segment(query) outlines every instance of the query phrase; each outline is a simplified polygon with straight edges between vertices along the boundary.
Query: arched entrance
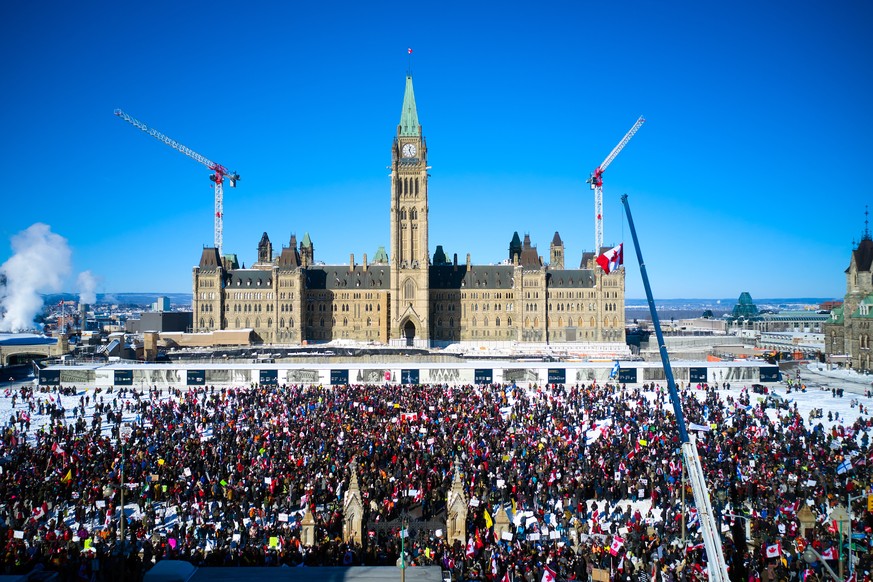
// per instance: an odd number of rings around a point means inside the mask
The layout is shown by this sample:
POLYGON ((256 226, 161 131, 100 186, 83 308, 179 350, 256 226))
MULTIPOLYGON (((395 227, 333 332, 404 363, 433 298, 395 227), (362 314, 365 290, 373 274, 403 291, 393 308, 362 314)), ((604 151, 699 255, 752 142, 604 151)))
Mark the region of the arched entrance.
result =
POLYGON ((406 340, 406 346, 414 346, 414 341, 416 330, 415 324, 409 319, 404 326, 404 336, 406 340))

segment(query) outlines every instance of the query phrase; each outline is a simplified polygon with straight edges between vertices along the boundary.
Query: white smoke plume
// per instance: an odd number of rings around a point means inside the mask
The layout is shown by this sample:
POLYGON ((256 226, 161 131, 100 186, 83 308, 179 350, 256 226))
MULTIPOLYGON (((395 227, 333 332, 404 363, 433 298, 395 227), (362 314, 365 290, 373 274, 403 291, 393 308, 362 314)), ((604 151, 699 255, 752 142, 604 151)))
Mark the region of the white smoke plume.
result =
POLYGON ((14 253, 0 268, 0 279, 5 279, 5 287, 0 287, 0 331, 17 332, 34 328, 34 319, 41 309, 43 304, 42 293, 60 292, 63 280, 71 273, 71 251, 65 238, 53 232, 48 224, 36 223, 12 237, 11 246, 14 253))
POLYGON ((96 301, 96 289, 98 282, 98 280, 89 269, 80 273, 79 274, 77 280, 77 284, 80 295, 79 300, 80 304, 84 304, 93 305, 96 301))

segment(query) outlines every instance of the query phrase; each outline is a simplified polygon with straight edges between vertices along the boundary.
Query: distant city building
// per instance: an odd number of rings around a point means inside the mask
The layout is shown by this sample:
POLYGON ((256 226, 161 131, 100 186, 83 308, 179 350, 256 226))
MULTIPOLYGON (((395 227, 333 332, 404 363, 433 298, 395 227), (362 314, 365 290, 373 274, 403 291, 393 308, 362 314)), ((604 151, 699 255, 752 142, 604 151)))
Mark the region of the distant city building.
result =
POLYGON ((251 329, 258 342, 277 343, 323 342, 341 339, 420 347, 440 346, 458 342, 624 342, 625 314, 625 273, 622 267, 607 275, 595 264, 595 252, 583 253, 579 269, 566 268, 564 242, 556 231, 549 248, 550 264, 545 264, 528 236, 512 235, 507 259, 499 265, 473 265, 469 253, 460 264, 456 254, 450 259, 439 244, 431 261, 429 254, 429 180, 426 142, 419 123, 411 76, 407 76, 400 121, 392 144, 389 251, 381 247, 369 263, 366 253, 358 264, 352 254, 347 265, 325 265, 316 263, 313 241, 307 232, 299 245, 294 234, 277 255, 266 232, 257 244, 257 260, 250 268, 240 267, 236 256, 219 256, 217 248, 204 248, 193 276, 194 332, 251 329))
POLYGON ((873 320, 873 259, 873 244, 866 219, 865 229, 860 242, 852 252, 850 264, 846 271, 846 292, 842 306, 833 308, 824 327, 826 356, 829 362, 847 366, 860 370, 871 370, 871 324, 873 320))
POLYGON ((132 333, 142 333, 151 331, 160 332, 185 332, 190 330, 192 326, 192 313, 187 311, 186 312, 176 311, 154 311, 142 313, 139 319, 127 319, 125 323, 125 331, 132 333))
POLYGON ((824 323, 829 319, 827 314, 809 310, 792 310, 773 312, 759 310, 748 292, 742 292, 730 315, 726 316, 729 331, 737 332, 744 330, 750 330, 761 333, 770 332, 822 333, 824 323))
POLYGON ((157 298, 155 303, 152 304, 152 311, 161 312, 170 311, 170 301, 168 297, 161 296, 157 298))

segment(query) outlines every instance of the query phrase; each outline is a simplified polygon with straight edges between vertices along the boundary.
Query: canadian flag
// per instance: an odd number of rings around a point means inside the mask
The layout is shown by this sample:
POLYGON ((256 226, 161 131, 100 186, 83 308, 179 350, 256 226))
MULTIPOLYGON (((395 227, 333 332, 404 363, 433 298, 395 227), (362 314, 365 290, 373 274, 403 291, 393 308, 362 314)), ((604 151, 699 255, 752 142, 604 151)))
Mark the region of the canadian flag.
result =
POLYGON ((838 558, 836 548, 834 547, 830 547, 823 551, 821 555, 823 559, 828 560, 835 560, 838 558))
POLYGON ((556 582, 557 579, 556 574, 549 566, 544 566, 543 575, 541 582, 556 582))
POLYGON ((765 550, 765 556, 768 558, 776 558, 781 556, 781 543, 775 543, 777 544, 767 546, 765 550))
POLYGON ((615 270, 623 264, 623 242, 617 246, 609 250, 597 257, 596 262, 608 274, 615 270))
POLYGON ((619 551, 623 546, 624 540, 620 537, 614 535, 613 541, 610 547, 610 554, 613 556, 617 556, 619 551))
POLYGON ((472 557, 474 556, 476 552, 473 537, 471 536, 468 540, 468 542, 466 548, 466 556, 468 557, 472 557))

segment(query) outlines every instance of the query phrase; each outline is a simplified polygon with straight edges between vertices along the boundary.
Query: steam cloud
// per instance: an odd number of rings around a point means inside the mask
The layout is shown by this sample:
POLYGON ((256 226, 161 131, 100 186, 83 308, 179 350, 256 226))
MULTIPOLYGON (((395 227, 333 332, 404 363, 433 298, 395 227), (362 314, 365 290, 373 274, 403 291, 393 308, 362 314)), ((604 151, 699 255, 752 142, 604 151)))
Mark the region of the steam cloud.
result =
POLYGON ((71 273, 71 251, 65 238, 53 232, 48 224, 36 223, 12 237, 11 244, 14 254, 0 268, 0 279, 5 279, 5 286, 0 287, 0 331, 17 332, 34 328, 34 319, 41 309, 43 304, 42 293, 60 292, 63 280, 71 273))
POLYGON ((96 303, 96 289, 98 280, 89 269, 78 274, 77 285, 80 293, 79 302, 85 304, 91 305, 96 303))

